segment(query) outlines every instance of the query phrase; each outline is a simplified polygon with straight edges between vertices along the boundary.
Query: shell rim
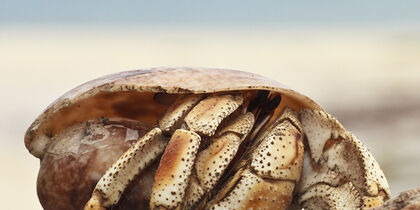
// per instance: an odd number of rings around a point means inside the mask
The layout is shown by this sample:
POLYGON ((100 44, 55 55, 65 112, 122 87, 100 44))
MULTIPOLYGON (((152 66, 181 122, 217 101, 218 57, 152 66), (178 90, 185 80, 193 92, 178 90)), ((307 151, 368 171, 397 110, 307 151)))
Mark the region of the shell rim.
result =
POLYGON ((39 128, 47 121, 54 117, 55 113, 59 112, 61 109, 69 107, 78 102, 93 96, 99 93, 108 92, 130 91, 143 92, 166 93, 211 93, 238 90, 265 90, 277 92, 295 99, 295 100, 300 101, 303 107, 312 109, 323 110, 319 105, 310 98, 276 81, 260 75, 243 71, 237 70, 217 68, 185 67, 157 67, 152 68, 124 71, 107 75, 86 82, 67 92, 51 103, 35 120, 26 131, 24 138, 25 147, 29 150, 30 153, 37 157, 40 157, 32 153, 33 148, 30 144, 43 132, 39 128), (231 76, 234 80, 236 75, 246 77, 251 82, 239 85, 235 84, 230 88, 208 88, 201 86, 201 89, 196 87, 195 88, 187 87, 181 85, 177 87, 173 86, 165 86, 164 84, 146 85, 137 84, 135 85, 123 81, 128 81, 129 79, 143 75, 151 75, 155 74, 157 77, 164 74, 174 75, 187 72, 200 76, 201 75, 212 74, 222 76, 231 76), (257 84, 250 84, 255 81, 257 84))

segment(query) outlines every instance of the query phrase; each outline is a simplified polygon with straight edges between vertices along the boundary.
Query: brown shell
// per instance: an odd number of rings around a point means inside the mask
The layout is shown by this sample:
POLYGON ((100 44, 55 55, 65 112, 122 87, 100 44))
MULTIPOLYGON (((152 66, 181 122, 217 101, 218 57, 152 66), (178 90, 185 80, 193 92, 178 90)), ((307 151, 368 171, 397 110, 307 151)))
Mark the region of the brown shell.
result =
POLYGON ((163 115, 159 104, 153 101, 153 93, 167 93, 171 94, 182 93, 208 93, 239 90, 269 90, 283 94, 283 100, 288 100, 287 104, 298 110, 304 107, 315 109, 321 109, 319 105, 309 98, 285 86, 278 82, 259 75, 241 71, 221 69, 178 67, 172 68, 163 67, 121 72, 105 76, 85 83, 71 90, 52 103, 32 124, 27 131, 25 137, 25 144, 28 150, 36 157, 42 157, 44 148, 49 142, 51 138, 66 128, 77 123, 101 117, 119 117, 140 120, 154 125, 156 121, 152 116, 163 115), (149 98, 144 96, 149 94, 149 98))

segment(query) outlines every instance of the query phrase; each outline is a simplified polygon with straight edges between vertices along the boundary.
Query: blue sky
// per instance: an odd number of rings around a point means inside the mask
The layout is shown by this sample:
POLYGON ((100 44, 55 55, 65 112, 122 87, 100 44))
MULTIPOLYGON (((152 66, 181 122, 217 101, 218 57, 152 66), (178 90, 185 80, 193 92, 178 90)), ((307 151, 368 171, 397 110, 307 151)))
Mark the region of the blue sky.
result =
POLYGON ((111 24, 161 24, 232 25, 264 24, 271 25, 306 24, 380 24, 385 25, 390 24, 394 25, 405 24, 420 24, 420 1, 409 0, 405 1, 376 0, 366 1, 359 0, 347 1, 336 1, 332 0, 324 1, 285 1, 263 0, 258 1, 242 0, 221 0, 203 1, 199 0, 179 1, 164 1, 160 0, 148 1, 135 1, 131 0, 119 1, 78 0, 66 1, 48 1, 44 0, 34 1, 10 0, 6 1, 0 0, 0 24, 74 24, 78 25, 89 24, 96 24, 100 25, 111 24))

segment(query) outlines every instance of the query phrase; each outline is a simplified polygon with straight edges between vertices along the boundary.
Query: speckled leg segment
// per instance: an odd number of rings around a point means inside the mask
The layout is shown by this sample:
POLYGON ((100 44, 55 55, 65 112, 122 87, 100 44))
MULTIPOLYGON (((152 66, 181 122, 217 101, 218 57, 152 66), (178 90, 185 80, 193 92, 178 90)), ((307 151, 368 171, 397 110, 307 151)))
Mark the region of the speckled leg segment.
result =
POLYGON ((275 209, 286 209, 290 204, 294 187, 299 180, 301 171, 304 151, 303 148, 302 137, 300 125, 297 119, 297 114, 290 109, 285 109, 282 116, 263 134, 256 140, 257 146, 250 157, 251 165, 246 168, 243 172, 241 171, 236 175, 241 177, 232 190, 226 197, 219 201, 213 201, 208 208, 213 209, 250 209, 254 208, 275 209))
POLYGON ((118 202, 122 194, 132 179, 162 153, 166 145, 166 141, 163 139, 161 131, 159 128, 155 128, 147 133, 146 135, 141 138, 131 147, 110 167, 97 184, 94 190, 92 197, 85 206, 85 210, 90 209, 105 209, 105 207, 110 207, 118 202))
POLYGON ((190 183, 190 187, 185 198, 186 202, 184 207, 190 207, 197 203, 205 193, 211 190, 217 183, 235 156, 242 141, 248 134, 251 130, 254 123, 254 115, 248 112, 236 118, 230 124, 219 131, 217 137, 212 138, 209 146, 198 154, 195 166, 195 171, 197 179, 195 182, 190 183))
POLYGON ((169 109, 160 122, 160 126, 165 128, 165 130, 170 131, 177 127, 181 127, 186 129, 179 129, 174 132, 161 160, 155 179, 150 202, 151 209, 165 209, 188 208, 196 204, 206 192, 212 189, 219 179, 235 155, 241 142, 251 130, 254 122, 254 118, 253 114, 249 112, 235 116, 226 122, 221 129, 218 128, 222 121, 236 111, 243 102, 243 96, 240 94, 223 94, 210 96, 206 98, 198 103, 194 102, 196 98, 203 98, 201 97, 193 97, 188 95, 180 97, 169 109), (212 136, 209 139, 210 145, 198 154, 196 158, 200 143, 200 135, 207 136, 212 136), (190 104, 196 104, 194 107, 190 104), (178 119, 184 117, 184 119, 178 119))
POLYGON ((193 132, 181 129, 177 129, 174 133, 165 150, 160 162, 159 167, 156 173, 155 180, 152 191, 150 202, 151 209, 157 209, 162 208, 167 209, 171 209, 175 208, 181 204, 185 193, 185 190, 188 185, 192 169, 201 139, 200 136, 193 132))
POLYGON ((256 175, 247 169, 242 174, 242 176, 233 190, 225 198, 215 205, 209 209, 286 209, 292 199, 292 194, 295 183, 290 181, 272 180, 266 180, 256 175))

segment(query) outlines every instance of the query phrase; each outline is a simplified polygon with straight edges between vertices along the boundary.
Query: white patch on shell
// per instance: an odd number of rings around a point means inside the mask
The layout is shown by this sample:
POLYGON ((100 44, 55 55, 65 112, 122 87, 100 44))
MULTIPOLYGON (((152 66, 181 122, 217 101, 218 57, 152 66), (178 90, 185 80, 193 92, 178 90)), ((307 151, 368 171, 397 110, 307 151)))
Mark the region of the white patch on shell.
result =
POLYGON ((107 171, 98 182, 95 188, 95 191, 99 191, 105 200, 103 204, 106 207, 116 204, 119 200, 120 197, 132 179, 157 157, 163 152, 166 142, 162 140, 161 131, 159 128, 155 128, 147 133, 147 134, 138 140, 138 142, 128 149, 107 171))
POLYGON ((300 113, 300 119, 302 127, 304 132, 307 137, 313 160, 317 163, 320 161, 325 144, 328 140, 332 139, 336 139, 340 136, 345 138, 347 133, 341 124, 333 117, 327 113, 323 111, 310 109, 303 109, 300 113))
POLYGON ((209 136, 213 136, 222 120, 224 119, 236 110, 243 102, 243 95, 239 93, 236 94, 213 95, 199 102, 187 115, 184 120, 189 129, 190 130, 202 134, 209 136))
POLYGON ((159 167, 156 173, 155 180, 152 191, 150 201, 150 205, 152 209, 159 207, 164 207, 168 209, 171 209, 176 207, 182 203, 185 193, 186 188, 187 188, 197 152, 200 144, 201 139, 199 135, 194 132, 181 129, 177 129, 172 136, 167 146, 160 162, 159 167))
POLYGON ((213 187, 219 179, 231 161, 234 157, 237 151, 240 144, 240 138, 236 134, 228 133, 214 140, 212 144, 207 148, 198 154, 195 169, 196 169, 197 177, 199 178, 201 185, 206 191, 213 188, 213 187))
POLYGON ((292 199, 292 195, 294 183, 289 181, 266 181, 260 177, 252 173, 248 170, 245 170, 243 173, 241 178, 237 184, 231 192, 223 199, 218 203, 211 207, 210 209, 251 209, 255 208, 260 209, 286 209, 292 199))
MULTIPOLYGON (((80 143, 90 145, 97 143, 106 139, 110 136, 110 132, 108 130, 109 127, 113 127, 113 125, 106 127, 93 121, 88 122, 79 123, 72 126, 68 128, 59 134, 55 136, 47 147, 47 152, 50 154, 63 154, 64 152, 70 154, 76 154, 88 152, 80 149, 80 143)), ((97 148, 101 148, 101 144, 97 144, 97 148)), ((121 128, 126 129, 125 126, 121 128)))
POLYGON ((360 209, 362 203, 361 198, 356 188, 349 182, 338 187, 334 187, 324 184, 315 185, 315 186, 311 188, 305 193, 299 197, 298 202, 302 205, 304 209, 326 209, 347 210, 360 209))
POLYGON ((127 128, 126 131, 125 141, 136 140, 139 138, 138 131, 136 130, 132 130, 134 129, 127 128))
POLYGON ((159 128, 160 128, 165 132, 173 131, 175 127, 179 124, 181 119, 185 117, 188 113, 203 97, 203 95, 199 94, 186 94, 188 95, 183 95, 177 98, 173 104, 168 108, 165 114, 161 119, 159 122, 159 128))
POLYGON ((44 134, 42 134, 38 136, 36 140, 32 142, 31 147, 32 147, 30 151, 34 156, 38 157, 42 157, 47 149, 46 150, 46 146, 51 142, 51 139, 47 136, 44 134))
POLYGON ((298 181, 300 176, 300 172, 302 165, 304 148, 303 150, 302 136, 298 130, 287 120, 278 124, 268 133, 264 135, 262 141, 253 154, 252 157, 251 167, 258 175, 265 178, 294 180, 298 181))

